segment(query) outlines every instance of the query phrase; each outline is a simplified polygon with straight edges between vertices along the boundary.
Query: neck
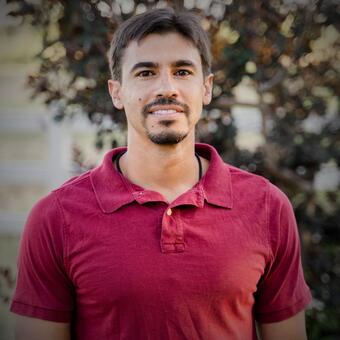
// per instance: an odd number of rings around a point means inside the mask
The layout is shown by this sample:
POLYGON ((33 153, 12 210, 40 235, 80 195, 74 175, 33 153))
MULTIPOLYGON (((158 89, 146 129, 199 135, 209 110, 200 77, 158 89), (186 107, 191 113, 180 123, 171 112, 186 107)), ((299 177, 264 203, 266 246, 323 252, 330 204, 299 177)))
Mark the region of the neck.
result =
MULTIPOLYGON (((175 145, 157 145, 151 142, 144 143, 136 142, 129 140, 128 147, 128 151, 120 158, 120 166, 124 176, 134 183, 146 189, 157 191, 171 201, 182 193, 193 187, 199 179, 199 164, 195 155, 194 142, 194 136, 188 136, 185 140, 175 145)), ((206 161, 203 161, 203 174, 207 167, 206 161)))

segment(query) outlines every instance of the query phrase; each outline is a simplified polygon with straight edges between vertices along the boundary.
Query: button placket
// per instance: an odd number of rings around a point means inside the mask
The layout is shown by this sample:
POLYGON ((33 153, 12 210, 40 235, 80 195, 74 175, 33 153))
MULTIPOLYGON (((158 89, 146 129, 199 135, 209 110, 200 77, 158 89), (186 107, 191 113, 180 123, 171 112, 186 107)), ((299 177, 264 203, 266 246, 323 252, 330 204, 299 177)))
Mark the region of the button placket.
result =
POLYGON ((184 248, 183 231, 180 225, 180 221, 175 218, 176 214, 172 208, 168 208, 165 212, 163 216, 162 222, 161 241, 161 246, 162 252, 183 252, 184 248))

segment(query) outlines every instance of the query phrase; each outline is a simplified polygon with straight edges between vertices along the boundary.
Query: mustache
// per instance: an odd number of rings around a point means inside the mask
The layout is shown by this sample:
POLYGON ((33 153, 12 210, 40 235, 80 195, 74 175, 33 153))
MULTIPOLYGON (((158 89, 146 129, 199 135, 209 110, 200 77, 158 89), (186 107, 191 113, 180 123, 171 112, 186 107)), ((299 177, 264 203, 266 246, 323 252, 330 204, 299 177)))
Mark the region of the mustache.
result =
POLYGON ((188 115, 190 111, 188 104, 182 103, 173 98, 161 97, 156 99, 155 100, 148 104, 143 107, 142 112, 144 116, 148 115, 151 108, 156 105, 159 106, 164 105, 175 105, 180 106, 185 114, 188 115))

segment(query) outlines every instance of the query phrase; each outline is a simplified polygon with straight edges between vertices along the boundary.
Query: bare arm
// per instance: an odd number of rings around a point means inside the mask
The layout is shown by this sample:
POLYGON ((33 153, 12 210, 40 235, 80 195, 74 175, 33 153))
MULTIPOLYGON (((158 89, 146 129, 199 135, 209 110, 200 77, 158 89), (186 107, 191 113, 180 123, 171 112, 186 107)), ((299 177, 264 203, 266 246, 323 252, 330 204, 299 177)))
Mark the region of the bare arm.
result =
POLYGON ((305 315, 304 311, 303 311, 286 320, 280 322, 259 324, 258 326, 259 332, 261 336, 261 340, 307 340, 306 330, 305 325, 305 315))
POLYGON ((15 315, 15 340, 34 340, 38 339, 53 340, 71 340, 70 331, 70 324, 68 323, 53 322, 39 319, 15 315))

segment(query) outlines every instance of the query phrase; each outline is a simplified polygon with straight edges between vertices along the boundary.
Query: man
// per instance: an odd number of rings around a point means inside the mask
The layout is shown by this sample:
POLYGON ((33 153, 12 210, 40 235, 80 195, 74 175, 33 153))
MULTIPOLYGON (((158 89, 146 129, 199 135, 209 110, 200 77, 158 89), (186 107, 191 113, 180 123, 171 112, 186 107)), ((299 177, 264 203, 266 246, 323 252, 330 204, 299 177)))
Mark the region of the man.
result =
POLYGON ((125 111, 128 124, 128 147, 109 151, 100 166, 68 182, 40 201, 33 209, 27 222, 21 244, 17 285, 11 308, 17 315, 17 339, 151 339, 188 340, 257 339, 256 322, 262 339, 306 339, 303 310, 310 301, 310 292, 304 281, 301 265, 298 234, 291 206, 286 197, 267 180, 225 164, 211 146, 195 143, 195 127, 204 105, 210 103, 213 77, 210 71, 210 57, 207 37, 193 13, 176 13, 169 8, 148 12, 130 19, 120 27, 112 43, 110 57, 112 79, 107 82, 114 106, 125 111))

